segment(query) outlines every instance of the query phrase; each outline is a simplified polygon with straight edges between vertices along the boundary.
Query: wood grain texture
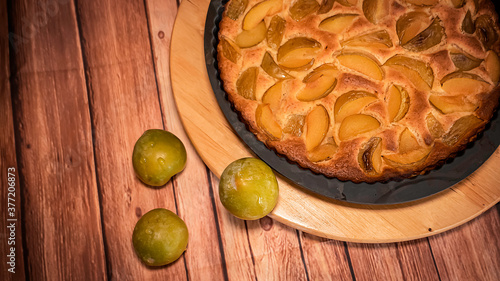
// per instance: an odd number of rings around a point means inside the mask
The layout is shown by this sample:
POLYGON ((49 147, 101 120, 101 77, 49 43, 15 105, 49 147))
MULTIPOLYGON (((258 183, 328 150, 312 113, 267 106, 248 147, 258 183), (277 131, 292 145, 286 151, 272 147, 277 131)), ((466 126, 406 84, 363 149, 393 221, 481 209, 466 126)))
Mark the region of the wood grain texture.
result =
POLYGON ((16 280, 25 280, 25 271, 23 249, 22 212, 22 192, 16 156, 16 151, 13 116, 11 95, 10 78, 9 48, 7 2, 4 0, 0 0, 0 32, 3 36, 0 37, 0 119, 2 123, 0 138, 0 186, 2 186, 0 196, 0 206, 2 206, 0 221, 0 252, 5 257, 5 262, 0 262, 0 270, 5 281, 16 280), (9 182, 9 178, 14 179, 9 182), (9 216, 11 212, 14 216, 9 216))
POLYGON ((99 280, 106 278, 105 254, 103 245, 92 146, 91 128, 86 87, 75 12, 72 2, 66 1, 53 2, 41 1, 35 5, 30 1, 14 1, 9 8, 9 17, 12 23, 12 32, 18 36, 14 48, 13 72, 14 80, 12 84, 18 152, 19 176, 23 191, 23 212, 25 228, 25 266, 29 269, 27 278, 31 280, 99 280))
MULTIPOLYGON (((430 245, 428 243, 428 239, 421 239, 417 240, 397 243, 397 252, 399 263, 406 280, 439 280, 440 276, 434 262, 434 259, 430 245)), ((446 233, 439 235, 445 236, 446 233)))
POLYGON ((190 233, 189 249, 184 256, 188 271, 188 277, 193 280, 223 280, 224 276, 217 228, 214 213, 208 176, 206 167, 189 140, 180 121, 172 92, 170 80, 170 40, 177 8, 177 3, 173 1, 146 0, 154 61, 159 92, 159 96, 165 128, 180 138, 187 150, 187 162, 185 170, 174 178, 174 184, 177 206, 179 214, 185 221, 190 233), (165 22, 165 18, 170 19, 165 22))
POLYGON ((500 228, 500 217, 497 209, 493 208, 481 216, 462 226, 447 232, 446 235, 439 235, 434 237, 430 237, 429 240, 439 273, 442 280, 480 280, 489 281, 500 280, 500 236, 498 232, 491 230, 500 228))
POLYGON ((308 233, 301 232, 301 244, 303 249, 305 262, 306 261, 308 273, 310 280, 352 280, 354 279, 349 265, 350 261, 345 249, 345 243, 340 241, 332 240, 308 234, 308 233))
MULTIPOLYGON (((370 206, 351 204, 318 196, 294 185, 283 178, 279 176, 280 192, 280 200, 270 216, 283 223, 312 234, 329 238, 354 242, 392 242, 416 239, 443 232, 466 222, 495 205, 500 199, 500 179, 497 167, 500 162, 500 150, 497 150, 486 163, 466 180, 439 194, 410 203, 388 206, 370 206), (305 201, 309 204, 296 204, 305 201)), ((171 70, 173 91, 185 129, 201 157, 209 168, 218 176, 229 163, 239 158, 252 156, 251 152, 233 131, 220 110, 214 96, 207 76, 203 46, 203 27, 209 2, 205 1, 194 4, 185 0, 180 8, 174 28, 172 39, 171 70)))
POLYGON ((396 244, 349 244, 349 251, 352 262, 353 269, 356 280, 405 280, 402 269, 399 265, 397 254, 397 248, 396 244))
POLYGON ((296 230, 268 217, 255 221, 247 221, 247 226, 250 244, 255 265, 257 280, 307 280, 307 274, 302 258, 301 250, 296 230))
POLYGON ((354 273, 356 280, 439 280, 438 272, 434 264, 433 257, 426 239, 417 240, 399 243, 387 244, 369 244, 347 243, 354 273))
POLYGON ((169 271, 157 270, 150 270, 136 257, 131 241, 132 233, 137 220, 145 213, 153 209, 161 207, 177 212, 172 186, 172 182, 161 188, 151 188, 141 183, 134 173, 132 165, 132 152, 135 143, 145 130, 163 127, 150 43, 148 35, 148 26, 144 1, 76 1, 81 29, 82 47, 84 53, 94 133, 94 144, 99 188, 102 198, 102 212, 107 256, 110 278, 114 280, 145 280, 150 279, 181 280, 186 278, 184 259, 180 259, 168 267, 169 271))

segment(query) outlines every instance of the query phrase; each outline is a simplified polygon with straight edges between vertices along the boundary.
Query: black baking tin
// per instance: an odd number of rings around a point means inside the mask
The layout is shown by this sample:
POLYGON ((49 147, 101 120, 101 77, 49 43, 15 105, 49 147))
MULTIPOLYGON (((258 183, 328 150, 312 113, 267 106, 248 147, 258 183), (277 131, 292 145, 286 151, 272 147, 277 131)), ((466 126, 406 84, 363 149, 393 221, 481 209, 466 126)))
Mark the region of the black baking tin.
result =
POLYGON ((480 135, 476 141, 468 145, 467 149, 461 152, 453 159, 447 162, 439 168, 414 178, 397 181, 390 181, 386 183, 354 183, 350 181, 341 181, 337 179, 314 173, 309 169, 305 169, 279 155, 274 151, 266 147, 264 143, 260 142, 239 118, 228 100, 220 79, 217 63, 218 26, 223 12, 223 7, 227 0, 212 0, 209 6, 205 25, 204 40, 204 46, 206 65, 210 82, 219 105, 226 118, 243 142, 260 158, 276 171, 297 185, 301 187, 323 196, 352 203, 367 204, 393 204, 409 202, 436 194, 450 187, 464 179, 481 166, 494 152, 500 144, 500 130, 497 112, 484 132, 480 135))

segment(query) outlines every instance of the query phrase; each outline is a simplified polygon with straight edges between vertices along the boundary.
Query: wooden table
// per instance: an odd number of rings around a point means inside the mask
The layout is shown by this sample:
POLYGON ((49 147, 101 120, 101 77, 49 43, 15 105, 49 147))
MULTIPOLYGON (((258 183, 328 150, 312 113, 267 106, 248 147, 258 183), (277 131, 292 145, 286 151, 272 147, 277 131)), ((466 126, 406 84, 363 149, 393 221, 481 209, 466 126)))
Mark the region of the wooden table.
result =
MULTIPOLYGON (((218 179, 201 160, 184 131, 173 97, 169 70, 171 36, 179 4, 173 0, 88 1, 78 0, 12 1, 0 0, 0 143, 1 171, 0 280, 329 280, 500 280, 500 208, 498 204, 471 221, 444 233, 412 241, 380 244, 357 243, 326 239, 297 230, 269 217, 256 221, 244 221, 234 218, 225 211, 217 198, 218 179), (131 242, 133 227, 142 214, 158 206, 172 210, 186 221, 190 234, 188 250, 177 262, 163 268, 147 268, 135 256, 131 242), (134 175, 131 163, 132 148, 138 137, 148 128, 165 128, 183 139, 188 151, 188 162, 185 170, 163 188, 147 188, 134 175), (15 273, 9 271, 14 265, 15 273)), ((183 1, 181 5, 201 5, 196 1, 183 1)))

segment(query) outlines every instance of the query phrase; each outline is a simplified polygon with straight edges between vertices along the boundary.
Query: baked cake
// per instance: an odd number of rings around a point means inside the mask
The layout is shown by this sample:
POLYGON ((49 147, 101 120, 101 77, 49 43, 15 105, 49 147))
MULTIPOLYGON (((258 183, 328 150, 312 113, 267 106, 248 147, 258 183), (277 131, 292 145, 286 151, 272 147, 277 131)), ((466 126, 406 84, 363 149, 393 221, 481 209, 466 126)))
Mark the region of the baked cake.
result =
POLYGON ((364 182, 384 181, 412 177, 436 168, 462 150, 480 134, 495 112, 499 99, 500 60, 499 56, 500 46, 498 16, 491 0, 231 0, 226 3, 219 26, 218 65, 224 89, 237 112, 257 138, 279 154, 305 168, 343 181, 364 182))

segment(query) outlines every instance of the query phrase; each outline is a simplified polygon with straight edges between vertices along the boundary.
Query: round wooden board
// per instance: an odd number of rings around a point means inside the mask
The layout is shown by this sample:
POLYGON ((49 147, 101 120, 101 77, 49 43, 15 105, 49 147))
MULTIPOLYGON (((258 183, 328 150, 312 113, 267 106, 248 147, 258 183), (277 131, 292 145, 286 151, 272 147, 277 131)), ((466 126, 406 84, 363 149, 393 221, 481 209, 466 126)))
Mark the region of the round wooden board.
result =
MULTIPOLYGON (((373 243, 385 243, 416 239, 440 233, 460 225, 476 217, 500 201, 500 175, 498 168, 500 164, 500 148, 475 172, 467 178, 449 189, 432 196, 408 203, 393 205, 359 205, 331 199, 317 195, 292 183, 285 178, 278 176, 280 188, 280 196, 278 204, 270 215, 273 219, 305 232, 332 239, 354 242, 373 243)), ((219 177, 226 166, 235 160, 244 157, 253 156, 251 151, 237 136, 219 108, 208 78, 205 61, 204 44, 204 26, 210 0, 200 0, 195 2, 183 1, 179 10, 172 35, 170 63, 172 84, 174 96, 180 116, 187 134, 200 156, 212 172, 219 177)))

